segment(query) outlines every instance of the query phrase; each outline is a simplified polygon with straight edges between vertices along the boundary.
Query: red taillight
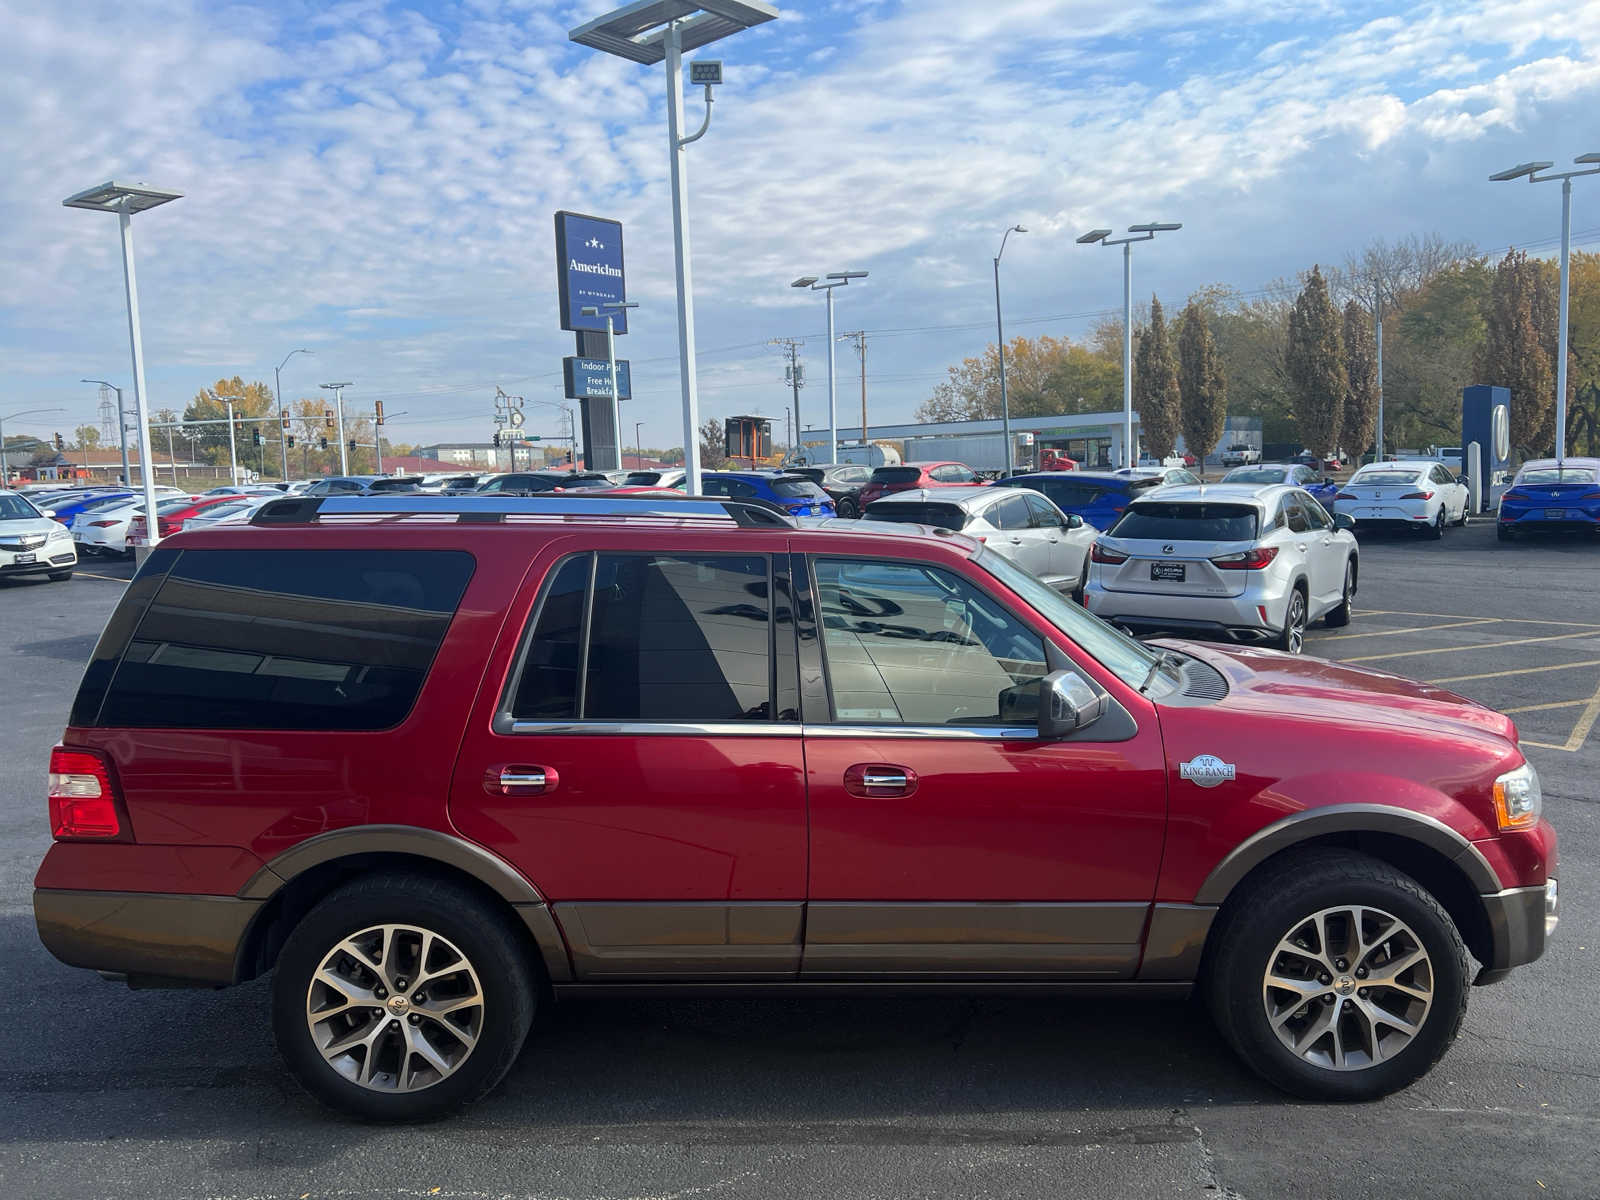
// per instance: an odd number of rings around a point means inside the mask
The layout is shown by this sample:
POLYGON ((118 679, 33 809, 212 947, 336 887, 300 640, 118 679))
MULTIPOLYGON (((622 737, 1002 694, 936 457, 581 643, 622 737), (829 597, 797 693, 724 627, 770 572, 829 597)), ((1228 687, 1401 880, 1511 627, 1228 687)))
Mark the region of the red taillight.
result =
POLYGON ((1210 559, 1213 565, 1222 570, 1255 570, 1264 568, 1273 562, 1278 552, 1277 547, 1259 547, 1249 550, 1210 559))
POLYGON ((1527 501, 1533 498, 1526 493, 1514 489, 1504 493, 1501 500, 1527 501))
POLYGON ((1433 499, 1434 493, 1430 491, 1418 491, 1415 492, 1403 494, 1398 499, 1405 500, 1421 500, 1425 501, 1433 499))
POLYGON ((108 520, 90 521, 90 527, 99 528, 105 528, 113 526, 119 522, 108 520))
POLYGON ((1356 495, 1339 491, 1334 498, 1335 501, 1354 501, 1358 499, 1356 495))
POLYGON ((1591 492, 1582 494, 1579 498, 1580 500, 1585 501, 1600 500, 1600 491, 1591 492))
POLYGON ((1091 560, 1096 563, 1111 565, 1121 564, 1127 561, 1128 555, 1105 547, 1097 541, 1091 545, 1091 560))
POLYGON ((56 840, 115 840, 123 837, 126 831, 107 763, 98 752, 57 747, 52 749, 48 786, 48 796, 52 835, 56 840))

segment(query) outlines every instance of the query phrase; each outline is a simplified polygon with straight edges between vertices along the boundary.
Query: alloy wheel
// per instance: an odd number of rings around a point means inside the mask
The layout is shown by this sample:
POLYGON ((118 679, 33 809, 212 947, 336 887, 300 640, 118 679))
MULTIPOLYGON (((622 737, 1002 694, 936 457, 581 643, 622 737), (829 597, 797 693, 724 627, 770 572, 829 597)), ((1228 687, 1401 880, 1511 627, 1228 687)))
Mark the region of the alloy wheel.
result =
POLYGON ((1286 621, 1286 649, 1292 654, 1300 654, 1303 649, 1306 620, 1306 605, 1304 596, 1296 589, 1291 595, 1286 621))
POLYGON ((458 1070, 475 1048, 484 1026, 484 992, 474 966, 452 942, 428 929, 411 925, 379 925, 362 930, 339 941, 324 958, 307 989, 306 1019, 312 1041, 330 1067, 357 1085, 379 1092, 414 1092, 435 1085, 458 1070))
POLYGON ((1284 1047, 1305 1062, 1334 1071, 1360 1071, 1394 1058, 1422 1031, 1435 998, 1432 960, 1418 935, 1398 917, 1375 907, 1353 905, 1323 909, 1297 922, 1280 941, 1270 956, 1262 981, 1262 999, 1269 1025, 1284 1047))

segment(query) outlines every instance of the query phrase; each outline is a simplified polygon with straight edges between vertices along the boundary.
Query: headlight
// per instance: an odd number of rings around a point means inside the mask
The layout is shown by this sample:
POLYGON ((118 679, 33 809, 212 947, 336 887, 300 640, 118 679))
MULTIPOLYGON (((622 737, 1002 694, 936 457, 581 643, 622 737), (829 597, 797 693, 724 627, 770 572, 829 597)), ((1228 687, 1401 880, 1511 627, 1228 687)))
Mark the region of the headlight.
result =
POLYGON ((64 538, 70 539, 72 535, 70 529, 63 525, 57 525, 48 533, 48 539, 53 540, 64 538))
POLYGON ((1527 829, 1535 825, 1540 818, 1542 807, 1542 795, 1538 774, 1531 764, 1525 763, 1519 767, 1498 777, 1494 784, 1494 805, 1500 831, 1527 829))

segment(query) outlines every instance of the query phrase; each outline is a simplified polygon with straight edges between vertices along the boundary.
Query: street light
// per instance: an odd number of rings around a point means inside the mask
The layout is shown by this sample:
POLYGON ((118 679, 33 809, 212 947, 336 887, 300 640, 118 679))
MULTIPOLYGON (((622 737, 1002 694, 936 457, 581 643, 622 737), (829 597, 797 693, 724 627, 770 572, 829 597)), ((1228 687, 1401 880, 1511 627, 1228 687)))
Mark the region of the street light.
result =
POLYGON ((147 544, 152 547, 159 543, 160 535, 156 509, 154 474, 150 467, 152 456, 131 224, 132 215, 154 208, 181 197, 181 193, 109 181, 70 196, 62 202, 65 207, 115 213, 119 219, 138 431, 138 442, 147 519, 147 544))
POLYGON ((636 469, 643 470, 642 442, 642 422, 636 422, 636 469))
POLYGON ((348 448, 346 444, 342 399, 342 389, 353 384, 349 381, 324 383, 319 385, 324 390, 335 391, 337 412, 337 425, 341 470, 341 475, 348 476, 348 448))
MULTIPOLYGON (((827 274, 826 281, 822 281, 816 276, 802 276, 791 283, 790 287, 825 292, 827 313, 829 428, 829 463, 838 463, 838 440, 836 395, 835 346, 835 333, 833 299, 833 289, 848 285, 850 280, 869 277, 869 271, 845 271, 827 274)), ((862 429, 862 440, 866 441, 866 430, 862 429)))
POLYGON ((1004 455, 1005 475, 1008 479, 1012 475, 1014 464, 1005 369, 1005 349, 1001 311, 1000 280, 1000 264, 1010 232, 1026 233, 1027 229, 1020 225, 1014 225, 1006 230, 1003 236, 1001 246, 994 259, 994 271, 999 372, 1004 443, 1004 455))
POLYGON ((1121 245, 1123 249, 1124 269, 1124 337, 1123 360, 1124 386, 1124 451, 1125 465, 1132 468, 1137 462, 1133 441, 1132 380, 1132 364, 1131 243, 1152 240, 1158 232, 1176 231, 1182 228, 1181 223, 1150 223, 1128 227, 1128 236, 1113 238, 1109 236, 1113 231, 1105 228, 1094 229, 1076 239, 1079 244, 1121 245))
MULTIPOLYGON (((621 469, 620 412, 620 394, 617 365, 614 322, 617 311, 638 308, 638 302, 606 302, 601 306, 606 310, 604 314, 606 322, 611 399, 611 425, 617 449, 617 469, 621 469)), ((595 317, 603 315, 598 307, 589 306, 581 309, 581 315, 595 317)), ((589 470, 603 469, 594 464, 588 463, 589 470)))
POLYGON ((1560 257, 1558 352, 1556 392, 1556 429, 1555 456, 1559 464, 1565 458, 1566 440, 1569 274, 1572 178, 1600 173, 1600 151, 1578 156, 1574 161, 1585 169, 1539 175, 1554 165, 1552 161, 1531 161, 1491 175, 1490 181, 1503 182, 1526 178, 1530 183, 1545 182, 1559 179, 1562 183, 1562 233, 1560 257))
POLYGON ((4 488, 9 483, 9 468, 5 451, 4 422, 23 416, 61 412, 65 409, 58 407, 51 407, 18 411, 0 418, 0 488, 4 488))
MULTIPOLYGON (((91 383, 110 390, 116 393, 117 401, 118 426, 122 473, 122 480, 125 486, 132 488, 131 472, 126 439, 126 415, 123 405, 122 389, 106 381, 86 378, 79 381, 85 383, 91 383)), ((4 478, 3 473, 0 473, 0 483, 4 478)), ((143 469, 149 470, 148 462, 143 469)))
POLYGON ((288 464, 287 455, 285 409, 281 388, 281 369, 296 354, 313 355, 308 349, 297 349, 291 351, 275 368, 275 394, 280 408, 279 421, 280 446, 283 468, 283 482, 288 483, 288 464))
POLYGON ((778 9, 763 0, 637 0, 570 31, 569 40, 646 66, 664 61, 668 86, 667 113, 674 238, 687 493, 699 493, 698 406, 689 232, 687 215, 688 199, 685 147, 705 134, 709 125, 713 83, 721 83, 721 63, 692 63, 691 82, 705 85, 706 114, 701 128, 691 136, 683 137, 682 51, 693 50, 778 17, 778 9))

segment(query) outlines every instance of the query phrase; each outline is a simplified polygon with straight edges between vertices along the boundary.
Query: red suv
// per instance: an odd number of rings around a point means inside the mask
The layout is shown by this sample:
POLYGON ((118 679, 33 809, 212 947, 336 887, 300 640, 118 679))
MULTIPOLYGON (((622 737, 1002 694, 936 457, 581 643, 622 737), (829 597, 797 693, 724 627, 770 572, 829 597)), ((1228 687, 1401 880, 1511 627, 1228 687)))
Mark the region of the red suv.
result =
POLYGON ((1079 994, 1203 992, 1225 1037, 1254 1069, 1289 1092, 1322 1099, 1374 1098, 1417 1080, 1457 1036, 1470 982, 1487 983, 1540 956, 1556 916, 1556 842, 1511 720, 1447 691, 1384 674, 1250 648, 1130 640, 970 538, 916 527, 810 527, 734 499, 393 497, 273 500, 246 526, 182 533, 149 555, 102 634, 49 769, 53 842, 35 881, 37 929, 57 958, 141 985, 235 983, 273 970, 272 1021, 283 1057, 312 1094, 366 1118, 412 1119, 452 1109, 493 1087, 516 1057, 540 1002, 641 988, 707 995, 738 989, 986 988, 1079 994))
POLYGON ((900 465, 878 467, 873 470, 870 479, 859 491, 858 509, 863 512, 869 503, 893 492, 947 486, 977 486, 985 482, 972 469, 959 462, 914 462, 900 465))

